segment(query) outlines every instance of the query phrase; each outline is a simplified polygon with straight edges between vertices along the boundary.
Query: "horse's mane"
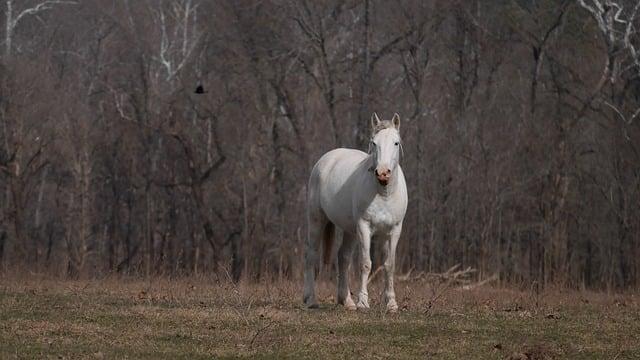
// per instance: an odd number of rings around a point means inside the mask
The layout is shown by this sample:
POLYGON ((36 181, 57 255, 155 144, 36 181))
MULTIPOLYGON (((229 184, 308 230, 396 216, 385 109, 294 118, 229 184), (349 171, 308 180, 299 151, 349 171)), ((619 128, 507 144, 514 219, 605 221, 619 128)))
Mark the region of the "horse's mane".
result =
POLYGON ((381 120, 373 129, 373 135, 382 130, 389 128, 393 128, 394 126, 392 121, 390 120, 381 120))

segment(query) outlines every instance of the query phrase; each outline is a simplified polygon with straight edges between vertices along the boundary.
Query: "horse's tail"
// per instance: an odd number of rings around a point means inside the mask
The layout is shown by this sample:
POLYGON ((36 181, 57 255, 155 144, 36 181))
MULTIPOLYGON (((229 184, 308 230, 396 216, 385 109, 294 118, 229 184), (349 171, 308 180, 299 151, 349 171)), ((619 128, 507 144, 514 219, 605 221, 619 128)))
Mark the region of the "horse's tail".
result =
POLYGON ((332 246, 334 240, 335 226, 332 222, 328 222, 324 228, 323 237, 323 259, 325 264, 327 265, 330 263, 332 246))

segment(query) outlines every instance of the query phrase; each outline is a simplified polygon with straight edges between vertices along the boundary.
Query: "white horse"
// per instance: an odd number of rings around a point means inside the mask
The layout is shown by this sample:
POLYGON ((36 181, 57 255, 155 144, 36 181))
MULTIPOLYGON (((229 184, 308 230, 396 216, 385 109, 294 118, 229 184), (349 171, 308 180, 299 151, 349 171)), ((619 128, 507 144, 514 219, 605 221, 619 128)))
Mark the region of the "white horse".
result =
POLYGON ((391 312, 397 311, 393 281, 396 250, 408 202, 405 178, 399 165, 401 142, 399 133, 400 121, 399 115, 395 114, 391 120, 381 121, 374 112, 371 119, 373 134, 370 142, 368 154, 358 150, 342 148, 335 149, 322 156, 313 168, 308 185, 308 233, 305 250, 304 291, 304 303, 311 308, 318 307, 315 292, 315 271, 318 261, 319 242, 324 242, 324 260, 328 263, 336 225, 343 230, 343 241, 338 252, 338 284, 337 301, 350 310, 369 308, 367 284, 371 269, 370 248, 372 238, 383 243, 385 282, 384 298, 387 310, 391 312), (360 288, 356 305, 351 297, 348 281, 348 272, 355 239, 360 245, 360 255, 361 261, 360 288))

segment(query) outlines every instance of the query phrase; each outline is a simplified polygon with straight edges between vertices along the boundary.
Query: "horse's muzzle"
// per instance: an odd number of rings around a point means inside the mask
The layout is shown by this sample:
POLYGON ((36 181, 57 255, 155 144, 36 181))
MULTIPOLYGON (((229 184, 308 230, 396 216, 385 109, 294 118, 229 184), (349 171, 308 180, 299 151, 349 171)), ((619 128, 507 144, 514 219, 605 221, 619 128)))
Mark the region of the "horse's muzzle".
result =
POLYGON ((385 186, 389 183, 391 175, 391 170, 389 169, 381 169, 379 172, 377 168, 374 172, 378 181, 380 185, 385 186))

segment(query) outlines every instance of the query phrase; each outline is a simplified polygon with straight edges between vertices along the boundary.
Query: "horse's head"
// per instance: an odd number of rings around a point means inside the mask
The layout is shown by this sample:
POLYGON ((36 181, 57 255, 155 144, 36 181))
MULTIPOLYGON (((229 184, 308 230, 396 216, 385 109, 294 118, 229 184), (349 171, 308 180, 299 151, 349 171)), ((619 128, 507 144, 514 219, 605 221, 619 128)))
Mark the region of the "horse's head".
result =
POLYGON ((381 120, 375 112, 371 117, 372 130, 373 134, 369 146, 370 152, 373 156, 374 162, 372 169, 379 183, 383 186, 387 185, 397 171, 400 158, 401 140, 399 132, 400 122, 400 118, 398 114, 394 114, 392 120, 381 120))

